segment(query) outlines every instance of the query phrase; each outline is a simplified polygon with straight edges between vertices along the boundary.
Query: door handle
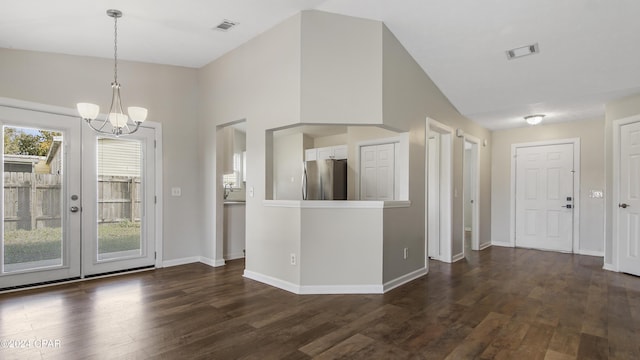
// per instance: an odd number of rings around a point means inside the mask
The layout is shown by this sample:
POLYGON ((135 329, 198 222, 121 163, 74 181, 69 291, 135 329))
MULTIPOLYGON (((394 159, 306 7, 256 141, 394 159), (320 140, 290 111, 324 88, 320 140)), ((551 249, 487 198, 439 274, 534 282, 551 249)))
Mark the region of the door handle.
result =
POLYGON ((79 207, 77 206, 71 206, 70 209, 71 212, 74 213, 79 211, 79 207))
POLYGON ((566 204, 568 205, 560 206, 568 209, 570 209, 572 208, 572 205, 570 204, 566 204))
POLYGON ((631 206, 625 203, 622 203, 618 205, 619 207, 624 209, 628 207, 629 207, 631 206))

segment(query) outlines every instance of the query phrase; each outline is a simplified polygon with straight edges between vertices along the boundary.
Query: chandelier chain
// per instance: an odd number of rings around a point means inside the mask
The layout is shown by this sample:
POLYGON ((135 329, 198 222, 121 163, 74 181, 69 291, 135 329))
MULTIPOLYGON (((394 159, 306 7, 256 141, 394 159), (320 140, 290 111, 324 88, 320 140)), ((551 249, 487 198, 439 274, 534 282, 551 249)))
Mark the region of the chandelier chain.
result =
POLYGON ((116 15, 114 18, 114 83, 117 84, 118 82, 117 78, 118 74, 118 66, 117 49, 118 51, 117 44, 117 22, 118 18, 116 15))

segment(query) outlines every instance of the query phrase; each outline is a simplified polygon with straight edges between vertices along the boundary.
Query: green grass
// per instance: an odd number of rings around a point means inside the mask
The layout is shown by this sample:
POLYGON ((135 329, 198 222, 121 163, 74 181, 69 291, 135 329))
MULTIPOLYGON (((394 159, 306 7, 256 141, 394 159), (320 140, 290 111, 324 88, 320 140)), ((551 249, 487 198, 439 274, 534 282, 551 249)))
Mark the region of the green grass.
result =
MULTIPOLYGON (((4 242, 4 248, 5 264, 12 264, 43 260, 56 259, 61 257, 61 228, 43 228, 34 230, 15 230, 5 231, 4 242)), ((119 223, 100 224, 98 228, 98 232, 100 240, 99 245, 99 253, 105 253, 138 249, 140 246, 140 223, 134 222, 123 222, 119 223)))

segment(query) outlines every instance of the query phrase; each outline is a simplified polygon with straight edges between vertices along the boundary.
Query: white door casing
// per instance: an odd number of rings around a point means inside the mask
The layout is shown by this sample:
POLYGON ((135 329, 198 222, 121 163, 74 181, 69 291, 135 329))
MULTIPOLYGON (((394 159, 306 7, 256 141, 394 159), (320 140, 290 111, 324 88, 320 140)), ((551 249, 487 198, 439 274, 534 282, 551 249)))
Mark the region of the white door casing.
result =
POLYGON ((613 237, 618 239, 618 267, 620 271, 640 276, 640 121, 619 126, 619 157, 618 180, 618 192, 616 206, 617 223, 614 227, 617 231, 613 237))
POLYGON ((434 131, 429 139, 428 137, 427 172, 427 177, 428 185, 427 194, 428 198, 427 205, 427 223, 428 250, 428 256, 439 261, 442 256, 440 242, 440 150, 440 141, 441 135, 434 131))
MULTIPOLYGON (((428 145, 426 149, 425 178, 429 180, 425 182, 427 198, 425 202, 425 232, 427 236, 425 250, 439 248, 438 256, 428 255, 436 259, 448 263, 452 263, 452 225, 453 173, 452 158, 454 129, 447 126, 427 117, 426 122, 426 139, 439 138, 436 150, 438 154, 432 154, 428 145), (432 220, 433 214, 437 214, 437 220, 432 220), (436 160, 438 164, 430 162, 436 160), (437 230, 431 228, 437 226, 437 230)), ((435 142, 430 146, 436 146, 435 142)))
POLYGON ((564 143, 517 146, 515 150, 515 198, 515 246, 567 252, 572 252, 574 248, 573 240, 574 236, 574 211, 577 211, 577 200, 575 196, 579 192, 574 190, 576 173, 575 162, 575 148, 573 143, 564 143))

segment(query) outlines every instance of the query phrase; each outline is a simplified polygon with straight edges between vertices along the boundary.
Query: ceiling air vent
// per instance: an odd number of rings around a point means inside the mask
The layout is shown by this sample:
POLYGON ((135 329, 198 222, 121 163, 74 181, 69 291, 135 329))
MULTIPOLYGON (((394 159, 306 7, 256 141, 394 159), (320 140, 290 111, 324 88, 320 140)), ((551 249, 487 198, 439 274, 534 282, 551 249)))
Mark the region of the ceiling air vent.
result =
POLYGON ((510 60, 518 58, 525 56, 539 53, 539 47, 537 43, 534 44, 525 46, 509 50, 506 51, 507 57, 510 60))
POLYGON ((233 22, 225 19, 219 24, 215 27, 212 29, 220 31, 225 31, 225 32, 239 24, 237 22, 233 22))

